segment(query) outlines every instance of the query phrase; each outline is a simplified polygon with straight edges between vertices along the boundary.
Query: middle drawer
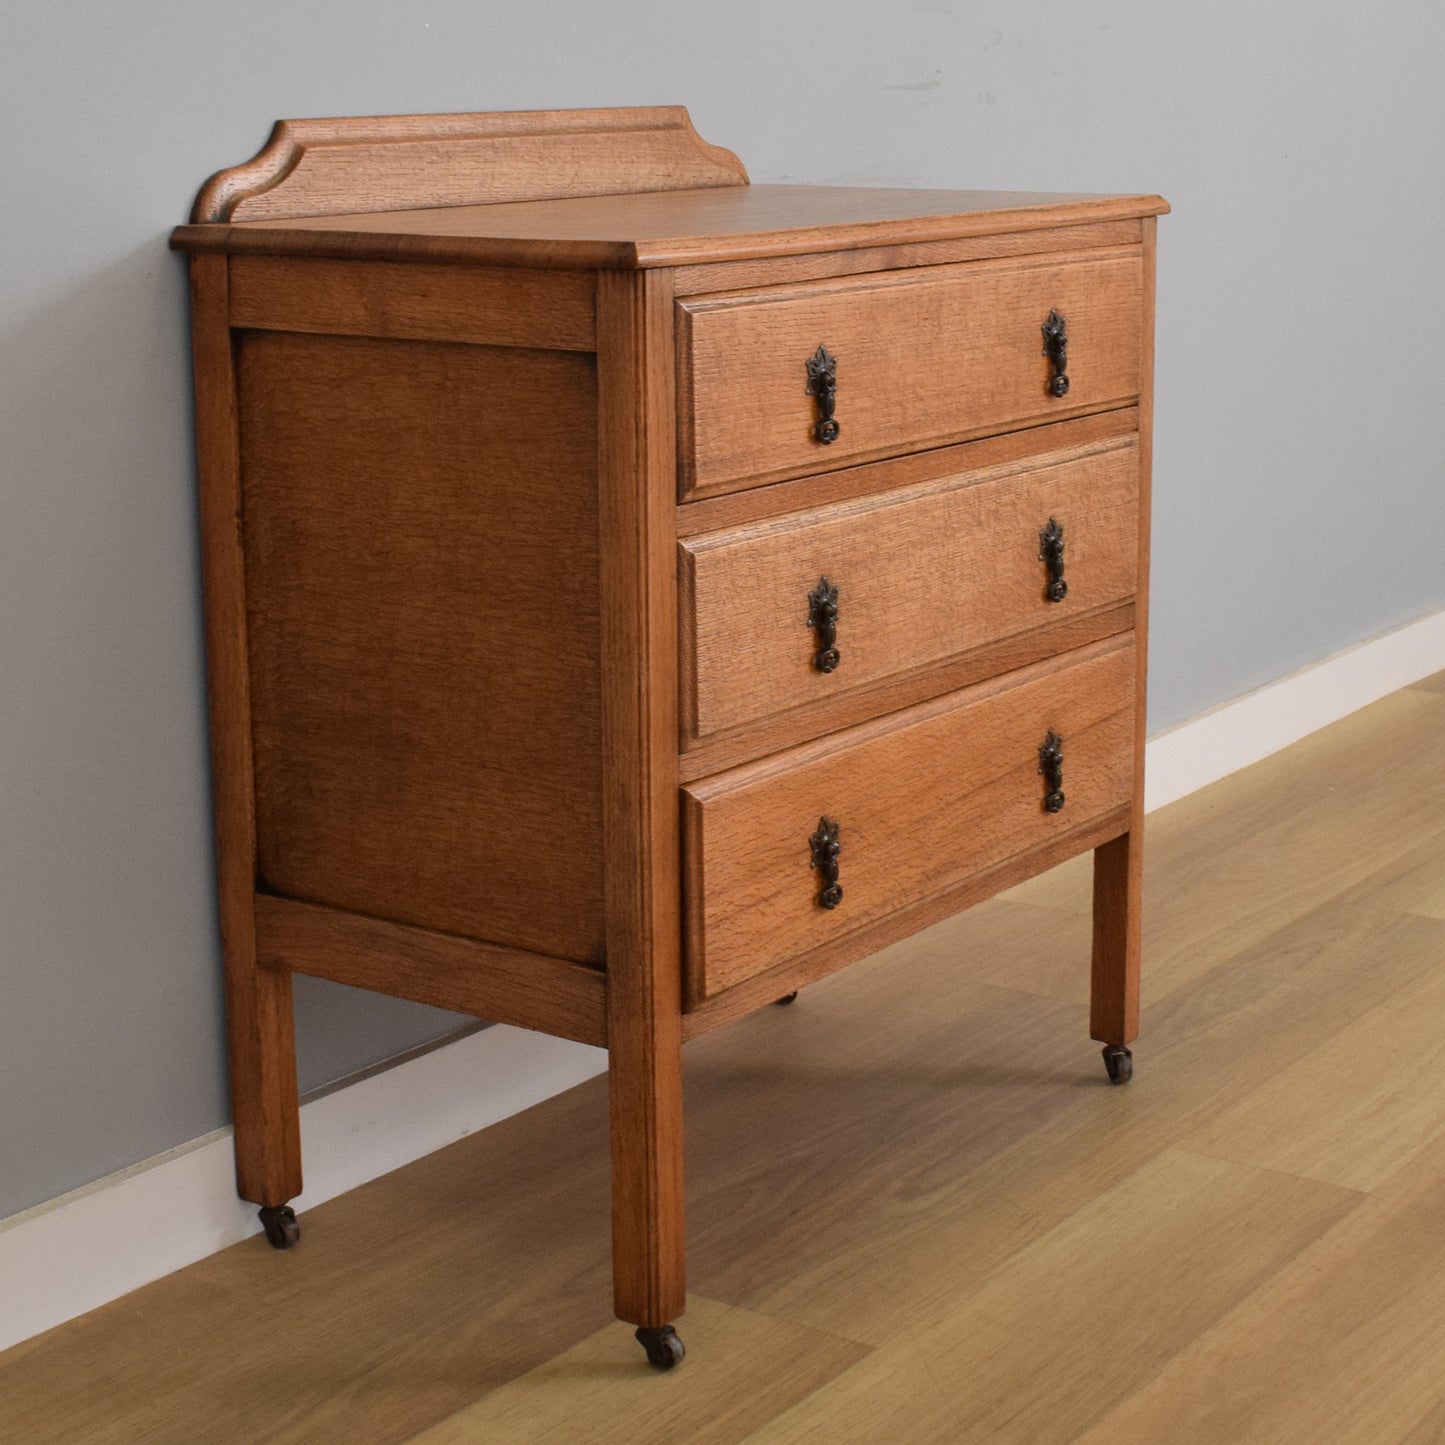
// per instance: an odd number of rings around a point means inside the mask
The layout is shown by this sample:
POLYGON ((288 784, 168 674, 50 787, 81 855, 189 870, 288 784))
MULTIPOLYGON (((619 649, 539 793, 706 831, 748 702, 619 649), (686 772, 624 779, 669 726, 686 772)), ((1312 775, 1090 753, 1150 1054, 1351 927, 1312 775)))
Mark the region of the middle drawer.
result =
POLYGON ((1127 435, 1084 448, 1042 453, 1024 462, 969 471, 948 471, 920 484, 691 537, 680 541, 683 732, 693 740, 728 732, 954 658, 989 643, 1129 599, 1136 584, 1139 468, 1136 437, 1127 435))

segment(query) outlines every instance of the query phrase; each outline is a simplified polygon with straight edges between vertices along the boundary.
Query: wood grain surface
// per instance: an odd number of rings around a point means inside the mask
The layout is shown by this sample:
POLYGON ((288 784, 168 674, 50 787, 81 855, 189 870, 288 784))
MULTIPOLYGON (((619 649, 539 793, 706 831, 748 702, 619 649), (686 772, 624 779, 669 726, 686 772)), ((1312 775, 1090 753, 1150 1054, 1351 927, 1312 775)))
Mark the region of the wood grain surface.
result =
POLYGON ((1009 464, 1021 465, 1048 451, 1064 452, 1132 438, 1137 430, 1138 410, 1132 405, 1066 421, 1019 428, 1015 431, 871 463, 865 463, 685 503, 677 509, 679 537, 686 537, 930 481, 945 472, 979 471, 1009 464))
POLYGON ((1020 880, 1033 878, 1120 835, 1128 824, 1128 806, 1124 805, 1054 832, 1044 840, 997 863, 959 874, 908 904, 857 929, 829 937, 808 949, 747 977, 709 998, 690 997, 683 1021, 684 1041, 693 1039, 769 1005, 795 991, 814 984, 840 970, 1011 888, 1020 880))
POLYGON ((1135 573, 1135 629, 1137 662, 1133 758, 1135 784, 1128 832, 1096 849, 1094 870, 1091 1023, 1092 1037, 1112 1045, 1126 1045, 1137 1036, 1139 1030, 1144 843, 1145 752, 1146 748, 1149 593, 1152 515, 1153 391, 1157 221, 1151 217, 1143 222, 1143 260, 1139 339, 1140 393, 1139 405, 1137 566, 1135 573))
POLYGON ((267 968, 293 971, 469 1014, 599 1046, 606 1045, 606 980, 600 969, 296 901, 261 894, 256 898, 257 959, 267 968))
POLYGON ((513 204, 453 205, 428 201, 421 210, 369 209, 363 187, 349 213, 244 223, 179 226, 171 244, 186 250, 404 260, 428 259, 481 264, 636 269, 843 252, 1128 221, 1168 211, 1161 197, 811 186, 731 184, 701 188, 590 196, 513 204))
POLYGON ((1130 638, 1100 643, 1060 663, 1047 663, 684 787, 687 967, 690 998, 700 1001, 785 959, 864 927, 1073 826, 1117 809, 1131 798, 1135 663, 1130 638), (843 902, 830 910, 819 905, 820 875, 811 868, 809 839, 823 815, 841 824, 843 902), (1065 738, 1065 809, 1045 812, 1038 749, 1051 729, 1065 738))
POLYGON ((911 487, 685 539, 679 553, 685 739, 734 728, 953 658, 1006 637, 1122 603, 1133 595, 1137 558, 1137 453, 1131 438, 1067 457, 1045 454, 1019 466, 960 473, 948 469, 911 487), (815 665, 819 637, 808 627, 810 594, 824 576, 838 592, 837 667, 826 674, 815 665), (1052 519, 1063 528, 1067 597, 1051 602, 1039 534, 1052 519))
MULTIPOLYGON (((1439 1383, 1445 1372, 1445 1334, 1441 1328, 1440 1301, 1445 1295, 1445 1265, 1435 1233, 1445 1189, 1445 1148, 1438 1133, 1373 1188, 1341 1222, 1287 1262, 1271 1279, 1165 1364, 1158 1375, 1099 1419, 1080 1439, 1094 1445, 1111 1440, 1165 1436, 1181 1445, 1213 1445, 1217 1441, 1327 1440, 1346 1445, 1429 1445, 1445 1436, 1445 1398, 1439 1383)), ((1318 1119, 1329 1100, 1299 1099, 1305 1118, 1318 1119)), ((1407 1096, 1412 1102, 1429 1098, 1418 1070, 1407 1096)), ((1350 1137, 1363 1143, 1369 1135, 1356 1118, 1350 1137)), ((1401 1035, 1391 1042, 1409 1047, 1401 1035)))
POLYGON ((681 781, 692 782, 708 775, 855 724, 897 711, 1130 630, 1133 622, 1132 602, 1095 612, 1080 614, 988 644, 945 662, 827 698, 759 722, 699 740, 684 736, 678 774, 681 781))
MULTIPOLYGON (((701 1330, 708 1340, 708 1359, 677 1371, 663 1390, 628 1422, 628 1445, 723 1445, 740 1440, 779 1411, 830 1380, 868 1353, 866 1347, 833 1334, 803 1330, 705 1298, 689 1297, 688 1334, 701 1330), (747 1379, 747 1389, 736 1388, 740 1379, 747 1379)), ((549 1445, 610 1437, 615 1430, 613 1365, 620 1343, 633 1350, 628 1327, 618 1324, 589 1336, 564 1354, 534 1369, 417 1438, 419 1445, 477 1445, 477 1441, 511 1445, 549 1445)))
POLYGON ((614 1307, 620 1320, 655 1328, 675 1321, 686 1307, 681 1046, 682 983, 677 776, 677 617, 673 451, 672 292, 667 273, 606 274, 599 278, 600 487, 605 886, 614 1307))
POLYGON ((749 260, 722 260, 675 267, 674 290, 682 296, 917 267, 1093 248, 1109 249, 1140 244, 1141 222, 1136 219, 1070 225, 882 246, 863 246, 856 249, 749 260))
POLYGON ((204 587, 211 764, 217 874, 217 902, 226 981, 228 1069, 238 1191, 243 1198, 265 1206, 279 1206, 302 1191, 302 1176, 291 980, 286 974, 258 967, 253 899, 258 865, 248 641, 246 566, 242 533, 243 489, 225 259, 197 256, 190 267, 201 551, 204 587))
POLYGON ((405 263, 373 264, 285 258, 236 257, 230 261, 230 315, 232 327, 389 338, 453 341, 491 345, 595 351, 596 282, 593 273, 517 268, 467 268, 405 263))
POLYGON ((1137 249, 1073 257, 994 261, 683 300, 679 305, 680 469, 684 497, 712 495, 767 481, 1000 431, 1032 421, 1053 420, 1134 402, 1139 392, 1141 263, 1137 249), (806 363, 821 343, 836 360, 838 438, 829 445, 816 440, 817 403, 807 392, 806 363), (1049 395, 1050 362, 1043 352, 1041 326, 1054 308, 1067 318, 1069 391, 1063 398, 1049 395))
POLYGON ((600 962, 603 955, 601 716, 599 663, 596 367, 586 354, 249 331, 241 335, 240 389, 260 874, 270 892, 579 962, 600 962))
POLYGON ((553 197, 744 185, 748 175, 734 154, 700 140, 682 106, 604 109, 278 120, 265 148, 253 160, 214 175, 200 191, 192 211, 193 223, 324 216, 339 211, 394 210, 536 200, 553 197))
POLYGON ((7 1445, 187 1445, 216 1439, 294 1442, 507 1439, 507 1430, 612 1445, 671 1440, 804 1442, 956 1441, 1435 1445, 1445 1424, 1445 1073, 1418 1051, 1445 1034, 1445 926, 1431 893, 1445 873, 1445 775, 1419 767, 1419 739, 1445 729, 1445 694, 1424 686, 1398 694, 1150 818, 1144 1039, 1133 1084, 1111 1090, 1086 1035, 1088 860, 935 927, 687 1049, 693 1283, 683 1368, 660 1379, 607 1308, 606 1083, 595 1080, 306 1213, 301 1247, 282 1256, 254 1237, 0 1356, 0 1439, 7 1445), (1355 1157, 1370 1164, 1347 1185, 1325 1177, 1355 1157))
POLYGON ((807 1438, 863 1441, 902 1431, 908 1439, 1036 1442, 1071 1439, 1057 1427, 1061 1418, 1090 1419, 1151 1379, 1161 1364, 1347 1215, 1355 1200, 1346 1192, 1316 1183, 1166 1150, 1016 1253, 1006 1276, 983 1282, 939 1317, 927 1317, 751 1436, 758 1444, 807 1438), (1127 1281, 1143 1276, 1174 1301, 1171 1312, 1140 1311, 1127 1281), (932 1381, 966 1375, 971 1386, 967 1404, 932 1381), (1105 1334, 1113 1345, 1107 1354, 1088 1348, 1087 1339, 1105 1334), (1038 1356, 1048 1357, 1053 1367, 1040 1379, 1038 1356))

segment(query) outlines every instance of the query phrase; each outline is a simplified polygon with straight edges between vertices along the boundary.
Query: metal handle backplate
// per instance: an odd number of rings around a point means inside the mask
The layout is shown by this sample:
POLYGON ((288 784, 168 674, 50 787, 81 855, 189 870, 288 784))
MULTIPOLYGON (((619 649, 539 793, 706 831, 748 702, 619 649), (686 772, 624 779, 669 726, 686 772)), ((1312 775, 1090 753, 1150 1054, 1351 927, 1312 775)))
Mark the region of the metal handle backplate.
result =
POLYGON ((819 416, 812 429, 814 439, 823 444, 829 444, 836 440, 840 432, 840 425, 834 417, 837 381, 836 372, 837 360, 821 343, 814 355, 807 360, 807 393, 816 399, 819 416))
POLYGON ((1070 382, 1067 373, 1067 327, 1064 315, 1052 308, 1042 326, 1043 342, 1043 351, 1049 360, 1051 373, 1047 386, 1048 393, 1056 398, 1063 397, 1069 390, 1070 382))
POLYGON ((1048 580, 1045 590, 1046 601, 1057 603, 1065 600, 1069 587, 1064 577, 1065 554, 1064 528, 1051 516, 1047 524, 1039 533, 1040 545, 1039 559, 1046 564, 1048 580))
POLYGON ((834 909, 842 902, 843 892, 839 879, 839 855, 841 851, 840 823, 824 815, 819 820, 817 829, 809 838, 811 854, 810 868, 820 871, 823 886, 818 895, 818 904, 825 909, 834 909))
POLYGON ((1045 740, 1038 750, 1040 761, 1038 771, 1044 778, 1046 789, 1043 805, 1045 812, 1059 813, 1066 803, 1062 785, 1063 751, 1063 739, 1050 729, 1045 740))
POLYGON ((824 576, 808 595, 809 608, 807 625, 816 632, 817 645, 812 664, 822 673, 830 673, 837 668, 841 659, 837 644, 837 628, 839 612, 839 589, 824 576))

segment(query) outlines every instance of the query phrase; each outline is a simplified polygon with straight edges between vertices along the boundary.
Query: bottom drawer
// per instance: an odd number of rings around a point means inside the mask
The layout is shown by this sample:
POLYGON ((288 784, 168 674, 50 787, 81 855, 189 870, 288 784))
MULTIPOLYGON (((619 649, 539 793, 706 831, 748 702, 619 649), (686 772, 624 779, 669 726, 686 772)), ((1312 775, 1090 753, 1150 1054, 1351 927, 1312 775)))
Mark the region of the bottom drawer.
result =
POLYGON ((1132 793, 1135 648, 1130 633, 685 787, 686 964, 689 999, 696 1004, 757 973, 831 942, 1127 803, 1132 793), (1055 787, 1043 751, 1051 735, 1058 741, 1060 779, 1055 787))

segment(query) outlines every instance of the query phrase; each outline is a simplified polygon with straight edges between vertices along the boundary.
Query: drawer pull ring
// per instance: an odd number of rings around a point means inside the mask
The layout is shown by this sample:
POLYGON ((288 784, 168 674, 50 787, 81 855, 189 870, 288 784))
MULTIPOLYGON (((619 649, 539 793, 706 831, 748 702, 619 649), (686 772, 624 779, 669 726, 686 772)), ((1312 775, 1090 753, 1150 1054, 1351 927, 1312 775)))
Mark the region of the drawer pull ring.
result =
POLYGON ((1040 765, 1037 772, 1044 776, 1047 790, 1043 802, 1044 810, 1051 813, 1059 813, 1065 805, 1065 795, 1062 789, 1063 739, 1050 730, 1039 750, 1040 765))
POLYGON ((1067 597, 1068 585, 1064 578, 1064 528, 1051 516, 1046 527, 1040 531, 1040 547, 1039 560, 1045 562, 1049 578, 1045 593, 1046 600, 1050 602, 1061 602, 1067 597))
POLYGON ((838 614, 838 590, 824 575, 815 589, 809 593, 808 627, 816 630, 818 647, 813 660, 814 666, 822 673, 831 673, 840 663, 840 653, 836 645, 838 614))
POLYGON ((840 823, 823 815, 819 820, 818 828, 809 838, 812 856, 810 868, 821 871, 823 885, 818 896, 818 904, 825 909, 835 909, 842 900, 843 891, 839 881, 840 823))
POLYGON ((814 438, 822 444, 831 444, 840 434, 840 425, 834 418, 836 395, 836 374, 837 358, 832 356, 821 343, 816 352, 806 363, 808 379, 807 394, 817 398, 819 417, 812 430, 814 438))
POLYGON ((1042 326, 1043 342, 1043 352, 1049 358, 1052 374, 1048 383, 1048 392, 1055 397, 1062 397, 1067 394, 1070 384, 1067 372, 1067 333, 1065 317, 1053 308, 1042 326))

